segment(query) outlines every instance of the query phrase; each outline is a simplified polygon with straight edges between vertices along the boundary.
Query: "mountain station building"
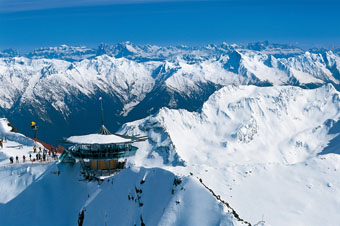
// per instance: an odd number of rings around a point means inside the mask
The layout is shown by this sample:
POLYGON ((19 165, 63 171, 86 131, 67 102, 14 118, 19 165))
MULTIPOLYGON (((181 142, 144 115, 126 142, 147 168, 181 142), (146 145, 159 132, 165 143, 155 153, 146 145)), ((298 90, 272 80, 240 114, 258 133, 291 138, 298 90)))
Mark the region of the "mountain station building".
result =
POLYGON ((126 167, 127 158, 134 156, 138 148, 132 145, 135 142, 145 141, 148 138, 144 136, 128 136, 116 134, 111 134, 103 124, 98 133, 79 136, 72 136, 64 140, 64 143, 71 145, 63 154, 60 158, 62 162, 75 162, 77 159, 81 164, 82 172, 86 178, 97 178, 101 179, 110 176, 114 175, 126 167))

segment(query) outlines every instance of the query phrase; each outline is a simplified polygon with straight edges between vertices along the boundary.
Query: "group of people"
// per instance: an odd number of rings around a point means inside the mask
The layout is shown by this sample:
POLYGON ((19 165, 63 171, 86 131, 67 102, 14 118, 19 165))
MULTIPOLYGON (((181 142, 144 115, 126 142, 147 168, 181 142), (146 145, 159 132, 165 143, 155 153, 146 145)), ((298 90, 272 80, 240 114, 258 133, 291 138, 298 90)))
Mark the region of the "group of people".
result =
MULTIPOLYGON (((43 151, 41 147, 39 147, 39 152, 37 152, 37 148, 35 145, 33 148, 33 153, 35 153, 35 156, 30 153, 29 156, 28 154, 29 159, 32 163, 36 161, 42 161, 44 162, 52 159, 57 160, 58 158, 57 153, 52 150, 43 149, 43 151)), ((9 159, 11 164, 15 163, 14 162, 14 157, 11 156, 9 159)), ((22 160, 23 163, 27 162, 26 161, 26 157, 27 156, 23 155, 22 160)), ((17 156, 15 157, 16 163, 19 163, 19 157, 17 156)))

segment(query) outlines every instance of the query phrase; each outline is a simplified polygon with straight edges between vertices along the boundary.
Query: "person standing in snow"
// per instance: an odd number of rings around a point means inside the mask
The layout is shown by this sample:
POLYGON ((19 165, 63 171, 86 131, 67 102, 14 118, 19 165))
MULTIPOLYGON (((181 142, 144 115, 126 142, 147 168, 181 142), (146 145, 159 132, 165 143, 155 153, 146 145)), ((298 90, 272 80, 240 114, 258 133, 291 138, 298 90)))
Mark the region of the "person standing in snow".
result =
POLYGON ((24 154, 23 156, 23 163, 25 163, 25 158, 26 158, 24 154))
POLYGON ((4 140, 0 139, 0 148, 3 149, 3 141, 4 140))
POLYGON ((14 159, 13 159, 12 155, 9 159, 10 159, 10 163, 13 164, 14 159))
POLYGON ((36 153, 36 146, 34 146, 33 149, 34 153, 36 153))
POLYGON ((31 157, 32 157, 30 153, 29 156, 29 157, 31 161, 31 157))
POLYGON ((19 158, 20 157, 16 156, 16 163, 19 163, 19 158))

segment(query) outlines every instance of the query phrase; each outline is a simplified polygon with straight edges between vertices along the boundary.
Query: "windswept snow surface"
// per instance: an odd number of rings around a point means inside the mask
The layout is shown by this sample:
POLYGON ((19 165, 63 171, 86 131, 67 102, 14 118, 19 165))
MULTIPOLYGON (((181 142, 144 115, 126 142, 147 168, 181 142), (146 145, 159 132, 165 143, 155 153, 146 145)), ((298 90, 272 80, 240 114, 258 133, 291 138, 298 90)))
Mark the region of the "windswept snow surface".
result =
POLYGON ((189 112, 185 110, 171 110, 163 107, 158 114, 125 125, 120 132, 124 133, 148 135, 150 140, 137 145, 145 151, 136 154, 134 161, 137 165, 167 165, 167 169, 179 174, 187 175, 191 172, 223 199, 233 206, 239 215, 254 224, 263 218, 269 225, 337 225, 340 219, 338 212, 340 205, 339 175, 340 158, 337 154, 318 155, 337 134, 328 133, 333 124, 329 122, 338 121, 340 116, 340 103, 339 92, 330 84, 314 89, 305 89, 289 86, 262 87, 250 86, 227 86, 214 93, 203 106, 201 112, 189 112), (178 164, 178 160, 184 163, 185 167, 171 167, 178 164))
POLYGON ((168 171, 157 168, 152 169, 138 168, 133 168, 125 170, 113 178, 107 179, 100 185, 96 182, 92 182, 81 180, 79 165, 58 164, 50 166, 44 175, 14 199, 5 204, 0 204, 0 213, 1 223, 5 225, 77 225, 78 213, 85 208, 84 225, 141 225, 141 221, 146 225, 230 225, 241 225, 208 191, 203 188, 194 177, 182 177, 179 185, 174 184, 175 175, 168 171))

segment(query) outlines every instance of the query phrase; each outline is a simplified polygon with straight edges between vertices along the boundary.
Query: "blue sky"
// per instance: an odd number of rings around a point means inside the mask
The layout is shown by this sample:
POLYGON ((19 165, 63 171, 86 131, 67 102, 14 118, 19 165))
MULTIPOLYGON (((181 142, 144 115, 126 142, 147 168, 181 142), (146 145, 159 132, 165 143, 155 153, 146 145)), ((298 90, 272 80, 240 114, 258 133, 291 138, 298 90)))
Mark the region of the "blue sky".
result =
POLYGON ((294 44, 305 48, 315 46, 340 46, 340 1, 334 0, 295 0, 274 0, 270 1, 266 0, 257 1, 253 0, 188 1, 144 0, 7 0, 0 0, 0 49, 9 48, 14 48, 22 52, 28 51, 38 47, 47 46, 55 46, 63 44, 74 45, 83 45, 94 47, 103 42, 111 44, 125 41, 129 41, 139 44, 176 45, 178 44, 197 45, 226 42, 231 43, 243 43, 267 40, 271 42, 294 44))

